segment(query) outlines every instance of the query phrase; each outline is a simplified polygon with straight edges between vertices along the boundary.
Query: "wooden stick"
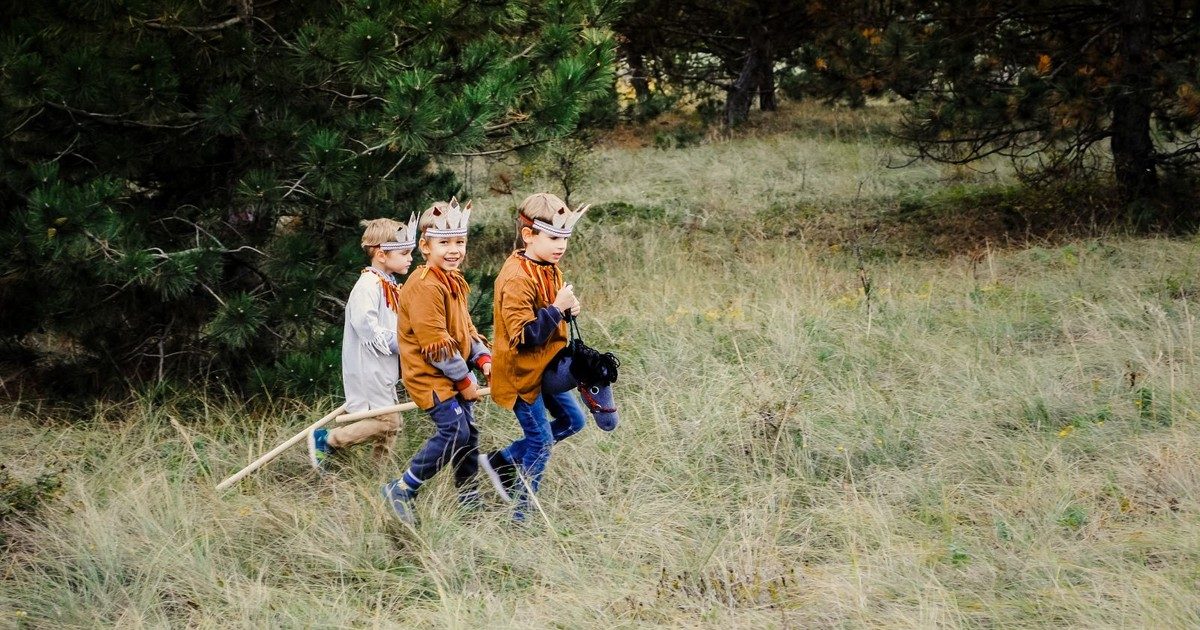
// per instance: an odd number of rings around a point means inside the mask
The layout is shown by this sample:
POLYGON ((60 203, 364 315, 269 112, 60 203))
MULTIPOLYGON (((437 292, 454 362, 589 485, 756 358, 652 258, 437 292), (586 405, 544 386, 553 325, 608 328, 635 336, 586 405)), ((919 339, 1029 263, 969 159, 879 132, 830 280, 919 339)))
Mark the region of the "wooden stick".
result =
MULTIPOLYGON (((350 422, 394 412, 401 412, 416 409, 417 405, 413 402, 408 402, 395 405, 341 415, 333 420, 338 423, 350 422)), ((490 394, 490 387, 480 388, 478 393, 482 397, 490 394)))
MULTIPOLYGON (((274 459, 287 449, 305 439, 309 433, 333 421, 341 423, 379 416, 387 413, 407 411, 418 408, 413 401, 385 407, 347 414, 342 414, 347 405, 343 404, 333 411, 307 427, 302 431, 262 456, 240 471, 221 482, 216 488, 219 492, 226 489, 274 459)), ((490 388, 482 388, 478 391, 480 396, 490 395, 490 388)))
POLYGON ((305 439, 310 432, 327 424, 344 411, 346 405, 344 404, 307 427, 302 431, 259 458, 235 474, 229 477, 216 486, 216 490, 220 491, 228 488, 278 456, 287 449, 305 439))

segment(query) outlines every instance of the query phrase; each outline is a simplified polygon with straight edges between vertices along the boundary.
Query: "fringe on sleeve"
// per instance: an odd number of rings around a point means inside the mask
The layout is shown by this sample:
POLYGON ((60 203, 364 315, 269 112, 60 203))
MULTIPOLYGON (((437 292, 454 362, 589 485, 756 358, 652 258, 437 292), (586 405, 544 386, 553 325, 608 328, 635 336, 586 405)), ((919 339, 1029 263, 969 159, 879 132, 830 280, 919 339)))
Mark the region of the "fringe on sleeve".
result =
POLYGON ((444 339, 433 344, 427 345, 421 348, 422 355, 430 362, 436 362, 445 361, 451 358, 459 352, 458 343, 452 339, 444 339))
POLYGON ((391 346, 395 338, 395 334, 389 331, 378 331, 372 338, 362 339, 362 345, 381 356, 385 356, 393 354, 391 346))

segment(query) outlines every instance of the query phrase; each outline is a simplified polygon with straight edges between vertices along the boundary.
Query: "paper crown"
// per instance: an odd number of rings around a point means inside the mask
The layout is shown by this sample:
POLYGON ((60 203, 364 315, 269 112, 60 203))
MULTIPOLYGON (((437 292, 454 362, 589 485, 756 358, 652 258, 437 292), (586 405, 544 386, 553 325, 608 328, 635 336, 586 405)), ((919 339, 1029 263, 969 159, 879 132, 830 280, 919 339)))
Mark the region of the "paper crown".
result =
POLYGON ((456 197, 451 197, 448 209, 436 206, 426 211, 426 215, 431 216, 431 221, 424 231, 424 238, 443 238, 463 236, 467 236, 469 219, 471 212, 472 204, 469 200, 464 206, 460 206, 456 197))
POLYGON ((590 204, 585 204, 573 211, 565 206, 559 208, 552 217, 550 223, 537 218, 531 222, 531 226, 556 237, 568 237, 572 234, 573 228, 586 211, 590 208, 590 204))
POLYGON ((417 219, 415 213, 411 215, 407 225, 402 224, 396 231, 392 241, 382 243, 379 247, 384 251, 397 250, 414 249, 416 245, 417 235, 417 219))

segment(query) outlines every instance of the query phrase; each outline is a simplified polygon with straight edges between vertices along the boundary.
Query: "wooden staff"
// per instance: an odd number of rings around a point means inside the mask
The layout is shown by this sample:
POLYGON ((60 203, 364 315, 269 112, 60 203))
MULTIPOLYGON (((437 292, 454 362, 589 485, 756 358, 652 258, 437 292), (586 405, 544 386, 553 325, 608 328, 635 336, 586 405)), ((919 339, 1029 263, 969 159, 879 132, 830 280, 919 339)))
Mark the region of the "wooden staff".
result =
POLYGON ((345 410, 346 405, 344 404, 312 424, 302 431, 259 458, 235 474, 229 477, 216 486, 217 491, 225 490, 262 466, 274 459, 287 449, 305 439, 309 433, 323 426, 331 421, 345 410))
MULTIPOLYGON (((418 408, 414 402, 408 402, 395 405, 353 413, 341 415, 333 420, 338 423, 350 422, 394 412, 402 412, 412 410, 418 408)), ((485 387, 478 390, 479 397, 490 395, 490 387, 485 387)))
MULTIPOLYGON (((302 431, 276 447, 253 462, 235 474, 229 477, 216 486, 217 491, 225 490, 274 459, 287 449, 305 439, 309 433, 333 421, 343 423, 377 416, 389 413, 407 411, 417 408, 414 402, 408 402, 390 406, 347 414, 342 414, 346 406, 344 404, 307 427, 302 431)), ((482 388, 478 391, 480 396, 490 395, 490 388, 482 388)))

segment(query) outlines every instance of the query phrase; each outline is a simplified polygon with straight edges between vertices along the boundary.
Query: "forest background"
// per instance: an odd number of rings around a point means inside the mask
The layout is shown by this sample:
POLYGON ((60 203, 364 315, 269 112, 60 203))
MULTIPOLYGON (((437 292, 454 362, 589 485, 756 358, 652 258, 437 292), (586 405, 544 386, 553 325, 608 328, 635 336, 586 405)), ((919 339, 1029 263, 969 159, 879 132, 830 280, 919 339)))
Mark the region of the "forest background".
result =
MULTIPOLYGON (((395 624, 928 625, 1195 625, 1197 559, 1196 236, 1200 16, 1196 2, 893 2, 466 2, 210 2, 130 1, 7 3, 0 33, 0 246, 0 335, 3 407, 0 483, 0 617, 5 625, 391 625, 395 624), (608 436, 591 429, 558 449, 537 527, 513 530, 499 506, 463 515, 438 485, 416 531, 391 524, 373 493, 395 466, 349 457, 335 477, 318 480, 294 452, 227 495, 210 486, 337 404, 342 302, 360 267, 358 219, 407 215, 451 194, 476 200, 469 269, 476 320, 490 327, 490 281, 512 242, 512 207, 538 189, 594 205, 565 266, 590 309, 582 324, 590 343, 622 356, 622 428, 608 436)), ((511 417, 486 405, 480 419, 486 446, 516 437, 511 417)), ((396 457, 412 452, 427 432, 412 415, 396 457)))

